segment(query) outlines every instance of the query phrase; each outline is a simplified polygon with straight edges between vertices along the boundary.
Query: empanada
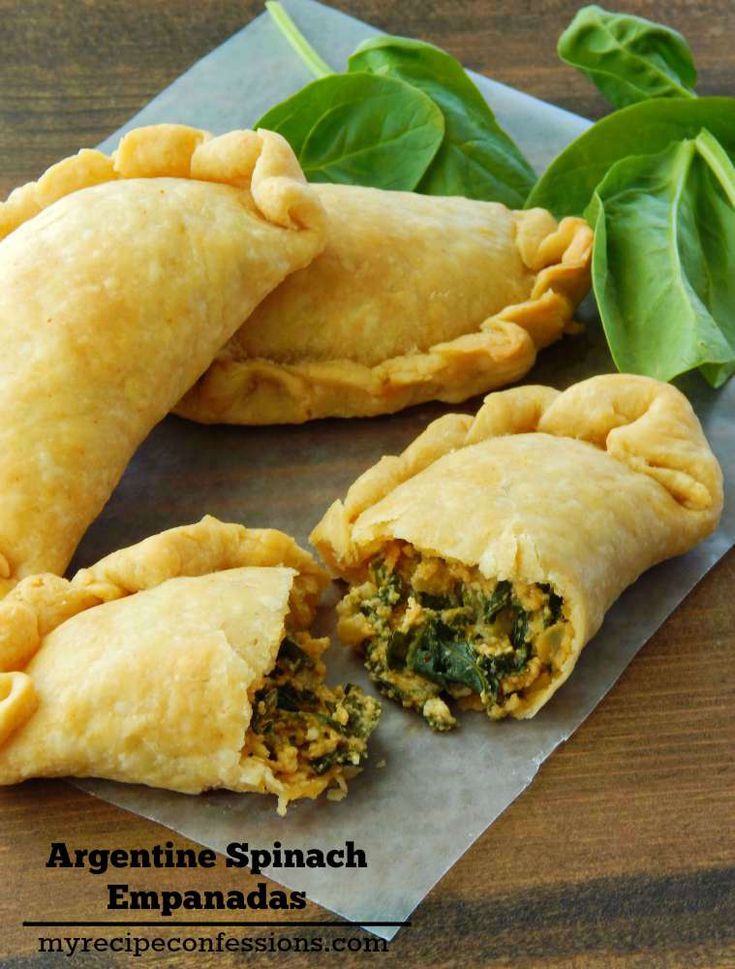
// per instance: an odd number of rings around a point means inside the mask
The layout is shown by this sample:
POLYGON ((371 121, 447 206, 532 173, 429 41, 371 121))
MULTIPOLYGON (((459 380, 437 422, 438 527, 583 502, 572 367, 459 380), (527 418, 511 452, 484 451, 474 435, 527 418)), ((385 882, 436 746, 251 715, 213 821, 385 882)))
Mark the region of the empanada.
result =
POLYGON ((319 657, 329 641, 312 639, 306 630, 328 577, 309 555, 284 534, 270 530, 249 530, 208 517, 195 525, 173 529, 111 555, 67 581, 49 574, 25 578, 0 603, 0 701, 0 783, 9 784, 40 776, 93 776, 193 793, 216 788, 277 794, 281 812, 289 800, 316 796, 328 787, 344 793, 345 780, 365 756, 367 740, 380 715, 380 704, 354 686, 331 688, 324 683, 324 666, 319 657))
POLYGON ((607 610, 626 587, 656 562, 685 552, 715 529, 723 506, 722 475, 690 404, 676 388, 642 376, 604 375, 577 384, 561 393, 549 387, 528 386, 489 395, 476 417, 454 414, 437 419, 400 457, 385 457, 353 484, 344 503, 335 501, 310 538, 328 564, 353 586, 339 607, 341 639, 364 649, 369 674, 387 695, 421 712, 435 729, 448 729, 456 723, 446 700, 485 710, 491 718, 533 716, 571 674, 582 649, 599 628, 607 610))
POLYGON ((543 209, 514 213, 500 204, 331 184, 313 186, 328 214, 326 250, 306 269, 292 275, 260 307, 217 356, 212 366, 177 407, 177 413, 199 421, 251 424, 296 423, 327 416, 355 417, 387 413, 430 399, 455 402, 518 380, 533 366, 537 349, 559 338, 570 323, 574 308, 588 289, 592 231, 582 219, 566 218, 559 224, 543 209))
POLYGON ((288 273, 306 265, 324 244, 324 213, 284 139, 272 133, 240 131, 217 137, 184 126, 164 125, 130 131, 112 157, 88 149, 51 167, 39 181, 15 190, 0 208, 0 407, 0 596, 21 577, 42 571, 63 572, 84 530, 100 511, 137 446, 209 364, 214 355, 257 305, 288 273))

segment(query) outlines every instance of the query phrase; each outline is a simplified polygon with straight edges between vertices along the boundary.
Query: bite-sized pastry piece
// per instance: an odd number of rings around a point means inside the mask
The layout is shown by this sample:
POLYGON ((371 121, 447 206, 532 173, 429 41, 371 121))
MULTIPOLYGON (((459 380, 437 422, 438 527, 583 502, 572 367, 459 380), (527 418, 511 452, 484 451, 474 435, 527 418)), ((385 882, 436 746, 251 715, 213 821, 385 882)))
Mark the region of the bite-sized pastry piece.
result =
POLYGON ((201 131, 174 124, 131 130, 112 157, 88 149, 51 167, 38 181, 19 188, 0 207, 0 465, 0 596, 21 577, 42 571, 62 573, 86 527, 100 511, 137 446, 209 364, 214 355, 257 305, 289 272, 304 267, 323 245, 323 210, 284 139, 269 132, 238 131, 214 138, 201 131))
POLYGON ((93 776, 196 794, 214 788, 276 794, 281 814, 290 800, 316 796, 329 787, 338 798, 346 792, 346 782, 366 755, 367 740, 380 717, 380 704, 353 685, 328 687, 321 657, 329 640, 311 638, 307 628, 329 576, 293 540, 279 531, 250 529, 207 517, 197 524, 169 530, 111 555, 67 581, 49 574, 25 578, 0 603, 0 739, 0 784, 12 784, 32 777, 93 776))
POLYGON ((430 399, 457 402, 517 380, 533 366, 536 350, 556 340, 569 328, 575 307, 588 289, 592 231, 582 219, 568 217, 558 224, 545 209, 514 212, 497 203, 427 196, 342 185, 314 185, 328 215, 327 248, 308 268, 292 275, 266 300, 217 356, 212 366, 177 407, 177 413, 199 421, 251 424, 296 423, 328 416, 354 417, 388 413, 430 399))
POLYGON ((475 417, 454 414, 438 419, 398 457, 385 457, 353 484, 344 502, 335 501, 310 538, 334 572, 352 585, 339 607, 339 633, 343 641, 364 650, 369 674, 386 695, 421 713, 439 731, 456 725, 451 704, 485 710, 491 718, 532 717, 570 675, 583 648, 599 628, 608 609, 627 586, 655 563, 687 551, 715 529, 722 509, 722 474, 689 402, 676 388, 645 377, 618 374, 594 377, 562 391, 532 385, 490 395, 475 417))

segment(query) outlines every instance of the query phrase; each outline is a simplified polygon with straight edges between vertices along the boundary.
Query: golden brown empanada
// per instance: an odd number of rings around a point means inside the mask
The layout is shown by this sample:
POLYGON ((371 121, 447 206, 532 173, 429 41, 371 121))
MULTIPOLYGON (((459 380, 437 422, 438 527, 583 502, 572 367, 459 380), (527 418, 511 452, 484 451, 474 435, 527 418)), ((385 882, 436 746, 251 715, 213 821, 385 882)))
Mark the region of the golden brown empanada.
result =
POLYGON ((676 388, 642 376, 604 375, 578 383, 561 393, 549 387, 526 386, 488 396, 475 418, 455 413, 436 420, 400 457, 385 457, 353 484, 344 503, 335 501, 310 538, 332 569, 353 586, 339 607, 341 639, 365 649, 368 671, 383 691, 406 706, 420 710, 435 729, 448 729, 456 723, 445 700, 485 710, 491 718, 533 716, 569 676, 583 648, 599 628, 607 610, 626 587, 658 561, 685 552, 715 529, 723 506, 722 475, 690 404, 676 388))
POLYGON ((559 224, 543 209, 514 213, 500 204, 457 198, 442 198, 323 183, 314 187, 328 214, 328 240, 324 252, 306 269, 292 275, 260 307, 217 356, 213 365, 177 407, 177 413, 199 421, 252 424, 295 423, 326 416, 363 416, 387 413, 430 399, 456 402, 520 379, 534 364, 536 350, 559 338, 570 323, 574 309, 588 288, 592 231, 582 219, 566 218, 559 224))
POLYGON ((365 756, 367 739, 378 721, 381 705, 354 686, 327 688, 320 656, 329 641, 312 639, 306 630, 328 577, 312 558, 283 533, 271 530, 250 530, 209 517, 194 525, 173 529, 111 555, 68 581, 48 574, 25 578, 0 603, 0 718, 0 783, 9 784, 40 776, 93 776, 193 793, 215 788, 277 794, 281 812, 289 800, 316 796, 328 787, 344 793, 345 780, 365 756))
POLYGON ((0 595, 23 576, 42 571, 63 572, 85 528, 100 511, 137 446, 209 364, 215 353, 249 315, 256 304, 290 272, 306 265, 323 245, 323 211, 286 142, 275 133, 240 131, 213 138, 200 131, 175 124, 130 131, 112 157, 88 149, 51 167, 39 181, 15 190, 0 208, 0 407, 0 595))

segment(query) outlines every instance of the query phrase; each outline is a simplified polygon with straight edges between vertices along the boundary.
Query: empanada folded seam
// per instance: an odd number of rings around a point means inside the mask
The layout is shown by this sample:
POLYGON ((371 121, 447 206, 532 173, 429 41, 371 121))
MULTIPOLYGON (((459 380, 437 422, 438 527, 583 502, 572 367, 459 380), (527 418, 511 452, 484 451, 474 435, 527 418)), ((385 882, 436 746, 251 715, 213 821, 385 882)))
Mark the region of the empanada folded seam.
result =
POLYGON ((371 506, 447 454, 498 436, 538 433, 580 440, 606 452, 611 458, 656 482, 684 512, 695 520, 712 523, 718 519, 723 500, 722 472, 689 402, 676 388, 641 375, 611 374, 585 380, 562 392, 549 387, 530 385, 489 395, 475 417, 449 414, 432 423, 400 456, 386 456, 354 482, 343 501, 335 501, 309 537, 332 570, 344 575, 346 564, 359 557, 351 537, 352 524, 371 506))
POLYGON ((483 321, 478 329, 425 349, 418 349, 369 365, 348 356, 327 360, 275 360, 266 355, 244 353, 236 338, 224 347, 208 370, 174 409, 178 415, 205 423, 223 422, 247 424, 299 423, 324 417, 374 416, 435 399, 454 404, 521 379, 534 365, 537 351, 577 328, 572 319, 574 309, 589 288, 589 269, 593 232, 583 219, 568 217, 557 224, 547 211, 537 209, 513 214, 514 245, 524 265, 536 275, 528 299, 508 306, 483 321))
POLYGON ((48 573, 63 574, 84 531, 102 509, 139 444, 206 369, 217 352, 286 276, 305 267, 324 248, 324 208, 286 142, 278 134, 238 130, 218 137, 181 125, 159 125, 129 131, 112 157, 88 149, 51 167, 38 181, 16 190, 0 208, 0 329, 6 350, 0 381, 3 421, 0 431, 0 597, 26 576, 48 573))
POLYGON ((573 332, 578 328, 572 319, 573 311, 589 289, 593 231, 583 219, 567 216, 557 225, 545 210, 532 209, 517 213, 516 244, 523 260, 537 275, 529 298, 521 303, 508 306, 492 319, 509 320, 523 327, 531 336, 537 349, 542 349, 559 338, 564 332, 573 332))
POLYGON ((176 414, 203 422, 219 422, 225 412, 229 421, 250 424, 299 423, 326 416, 354 417, 390 413, 433 398, 454 404, 492 388, 503 386, 522 378, 534 364, 536 356, 534 344, 525 329, 510 320, 495 318, 484 322, 481 332, 461 336, 453 340, 433 346, 428 351, 405 354, 371 367, 349 359, 288 364, 257 358, 241 361, 221 356, 174 410, 176 414))
POLYGON ((71 617, 96 606, 158 586, 170 579, 185 576, 191 577, 243 567, 285 566, 294 572, 289 603, 289 625, 296 630, 306 629, 313 619, 317 604, 329 581, 328 573, 288 535, 273 529, 248 529, 241 525, 221 522, 211 516, 205 516, 200 522, 162 532, 128 548, 112 553, 90 568, 79 570, 70 581, 50 574, 28 577, 17 584, 0 603, 0 670, 10 672, 24 669, 45 636, 71 617))
POLYGON ((271 530, 251 530, 208 517, 196 524, 172 529, 110 555, 68 581, 49 574, 23 579, 0 605, 0 670, 0 699, 0 784, 17 783, 31 777, 92 776, 195 794, 214 789, 277 794, 280 814, 292 799, 315 798, 329 787, 339 797, 367 754, 367 740, 380 718, 380 704, 354 685, 329 686, 322 657, 330 640, 313 638, 307 628, 328 577, 311 556, 285 534, 271 530))
POLYGON ((14 190, 0 207, 0 240, 59 199, 82 189, 121 179, 154 178, 179 178, 220 183, 249 190, 259 213, 264 219, 285 228, 323 230, 324 211, 317 197, 309 187, 293 154, 284 139, 274 132, 241 130, 214 137, 208 132, 183 125, 163 124, 134 129, 123 137, 116 151, 110 157, 95 149, 85 149, 54 164, 35 182, 28 183, 14 190))
POLYGON ((384 457, 353 484, 343 502, 335 502, 309 537, 327 564, 353 587, 338 607, 340 639, 365 651, 367 671, 386 695, 421 713, 436 730, 451 729, 456 722, 443 698, 484 708, 490 717, 532 717, 569 676, 581 652, 600 627, 605 614, 624 589, 655 564, 687 551, 715 530, 723 505, 722 472, 689 402, 678 389, 643 376, 615 374, 590 378, 562 392, 549 387, 527 386, 489 395, 475 417, 451 413, 434 422, 399 456, 384 457))

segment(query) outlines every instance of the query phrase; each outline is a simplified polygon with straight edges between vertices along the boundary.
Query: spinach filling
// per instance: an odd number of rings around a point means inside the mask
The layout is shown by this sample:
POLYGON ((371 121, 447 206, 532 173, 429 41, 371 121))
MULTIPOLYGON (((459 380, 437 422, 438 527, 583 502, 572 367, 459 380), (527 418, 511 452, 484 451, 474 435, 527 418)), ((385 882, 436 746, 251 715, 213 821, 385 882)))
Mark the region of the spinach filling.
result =
POLYGON ((357 767, 367 755, 367 740, 377 724, 381 712, 380 703, 353 684, 331 688, 323 680, 325 669, 319 658, 321 646, 304 636, 301 644, 288 637, 282 641, 275 667, 253 698, 251 730, 255 742, 275 768, 286 772, 320 776, 340 773, 342 767, 357 767))
POLYGON ((481 706, 493 719, 505 716, 519 700, 518 694, 533 683, 551 675, 550 653, 563 642, 567 626, 563 600, 547 585, 488 580, 476 570, 421 555, 409 546, 401 545, 369 563, 368 581, 352 590, 340 606, 341 622, 352 622, 363 642, 367 671, 383 693, 404 706, 420 710, 434 730, 447 730, 457 725, 446 700, 459 700, 463 706, 481 706))

